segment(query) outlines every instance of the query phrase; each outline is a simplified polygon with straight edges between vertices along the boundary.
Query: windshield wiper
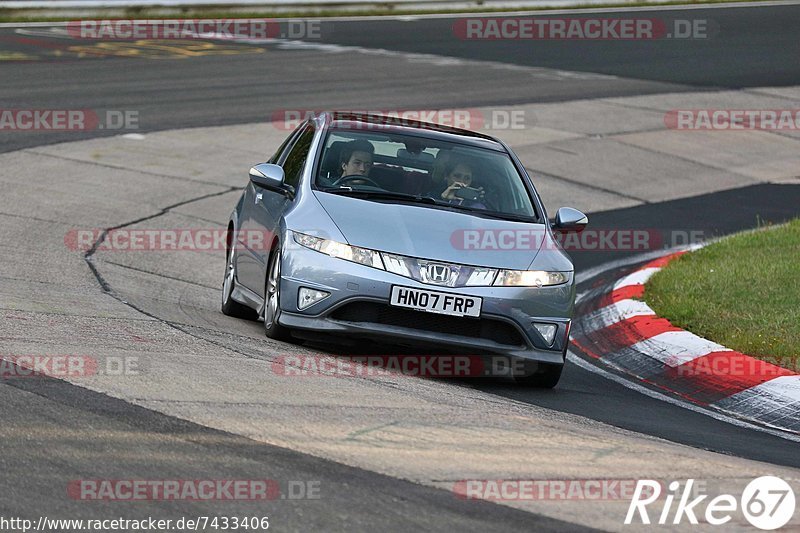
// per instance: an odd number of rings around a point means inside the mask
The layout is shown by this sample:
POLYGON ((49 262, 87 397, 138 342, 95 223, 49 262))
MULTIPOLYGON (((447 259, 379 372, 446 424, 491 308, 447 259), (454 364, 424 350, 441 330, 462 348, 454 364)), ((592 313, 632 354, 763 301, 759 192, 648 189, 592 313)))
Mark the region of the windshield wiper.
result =
POLYGON ((353 189, 349 187, 338 188, 334 187, 317 189, 323 192, 340 195, 379 199, 398 200, 426 204, 470 213, 481 217, 530 223, 534 223, 538 221, 533 217, 522 215, 504 213, 477 208, 470 207, 437 200, 429 196, 413 195, 395 192, 358 189, 353 189))
POLYGON ((529 223, 534 223, 538 221, 533 217, 508 213, 504 213, 496 211, 491 211, 484 209, 471 207, 457 204, 453 204, 441 202, 436 202, 436 205, 444 207, 449 207, 456 210, 468 212, 477 216, 503 220, 517 221, 529 223))
POLYGON ((357 196, 369 198, 407 201, 411 202, 440 205, 435 199, 426 196, 416 195, 386 191, 376 191, 372 190, 354 189, 347 186, 342 188, 324 188, 318 189, 324 192, 348 196, 357 196))

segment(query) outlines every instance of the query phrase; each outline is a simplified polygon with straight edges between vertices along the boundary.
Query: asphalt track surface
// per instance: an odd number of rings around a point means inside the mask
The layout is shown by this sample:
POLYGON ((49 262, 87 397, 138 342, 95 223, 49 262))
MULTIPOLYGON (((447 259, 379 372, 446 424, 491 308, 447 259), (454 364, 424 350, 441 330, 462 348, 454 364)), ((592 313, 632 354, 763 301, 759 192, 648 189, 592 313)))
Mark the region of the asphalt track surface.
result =
MULTIPOLYGON (((315 50, 278 51, 269 43, 265 53, 194 57, 179 62, 117 57, 82 58, 72 52, 1 65, 0 99, 6 107, 49 108, 138 109, 146 131, 261 121, 274 109, 340 107, 346 108, 463 107, 705 89, 797 84, 800 79, 800 44, 795 35, 800 6, 787 6, 654 12, 648 16, 676 18, 708 17, 717 23, 721 32, 708 41, 669 41, 636 43, 535 43, 464 43, 452 38, 451 20, 337 22, 323 42, 619 76, 499 86, 476 75, 481 64, 466 64, 464 78, 419 81, 393 77, 380 56, 324 55, 315 50), (274 52, 282 61, 267 61, 274 52)), ((89 464, 102 465, 97 476, 119 479, 132 470, 141 476, 195 479, 206 477, 299 479, 320 478, 331 490, 323 501, 294 503, 282 516, 283 525, 292 530, 370 530, 378 523, 392 525, 389 529, 536 530, 578 530, 577 526, 487 503, 463 502, 445 492, 252 441, 169 417, 56 380, 10 380, 1 389, 5 425, 19 431, 2 457, 2 493, 0 514, 39 516, 43 500, 57 512, 64 488, 50 480, 73 478, 89 464), (159 449, 161 463, 134 458, 133 450, 159 449), (71 438, 51 439, 67 426, 71 438)), ((699 448, 785 466, 800 467, 797 444, 764 433, 740 428, 642 395, 570 364, 555 391, 533 391, 495 383, 463 383, 499 396, 581 416, 699 448)), ((680 200, 591 214, 592 221, 603 227, 631 227, 644 220, 654 229, 701 228, 708 234, 722 235, 753 227, 757 218, 777 223, 797 215, 800 186, 762 185, 680 200)), ((62 38, 20 35, 7 28, 0 30, 0 50, 35 54, 74 45, 62 38)), ((79 134, 39 133, 27 135, 0 133, 0 151, 4 152, 46 144, 114 133, 94 131, 79 134)), ((205 504, 147 502, 147 510, 162 517, 213 512, 205 504)), ((616 253, 575 255, 577 269, 590 268, 623 257, 616 253)), ((100 503, 91 509, 102 515, 115 513, 114 504, 100 503)), ((419 69, 427 75, 436 69, 422 63, 419 69)))
MULTIPOLYGON (((417 70, 397 71, 384 56, 321 53, 314 48, 282 54, 267 44, 265 53, 195 57, 183 61, 176 73, 174 62, 104 56, 96 50, 83 53, 68 50, 88 42, 40 35, 32 28, 22 35, 9 28, 0 28, 0 48, 32 55, 35 61, 3 62, 0 100, 14 107, 51 109, 63 104, 90 109, 136 109, 146 131, 266 121, 269 113, 282 109, 405 109, 424 104, 429 109, 555 101, 679 91, 789 85, 800 79, 800 43, 796 36, 796 22, 800 17, 800 4, 778 6, 638 11, 633 17, 669 21, 702 19, 708 21, 708 38, 623 41, 588 41, 460 40, 453 32, 454 19, 323 21, 317 37, 305 39, 306 44, 330 44, 390 50, 502 63, 511 66, 541 67, 612 76, 606 79, 522 79, 517 83, 496 84, 483 65, 465 65, 462 74, 445 78, 421 61, 417 70)), ((42 133, 22 136, 0 133, 0 151, 113 133, 96 131, 78 134, 42 133)), ((632 17, 615 11, 602 17, 632 17)))
MULTIPOLYGON (((280 501, 279 511, 246 501, 206 502, 138 501, 134 518, 149 516, 176 521, 182 517, 219 516, 222 502, 225 516, 271 516, 271 528, 283 531, 370 531, 382 523, 394 530, 445 530, 451 527, 466 531, 519 531, 531 528, 543 531, 588 530, 579 526, 484 502, 461 500, 448 493, 243 438, 163 415, 57 380, 22 379, 8 381, 0 389, 5 428, 15 428, 4 445, 2 482, 4 498, 0 505, 0 517, 25 517, 35 521, 40 515, 102 518, 131 517, 131 509, 119 509, 119 502, 97 501, 88 504, 66 500, 64 480, 80 479, 79 472, 94 471, 98 479, 129 479, 132 471, 140 479, 234 479, 311 480, 324 490, 323 498, 280 501)), ((281 493, 287 495, 287 484, 281 484, 281 493)))
MULTIPOLYGON (((552 394, 532 394, 528 392, 491 387, 493 393, 555 409, 578 414, 624 428, 701 448, 788 466, 800 467, 797 444, 759 432, 745 430, 700 414, 680 409, 605 380, 599 380, 597 376, 572 365, 552 394)), ((788 185, 764 185, 726 191, 718 193, 600 213, 592 214, 591 221, 601 227, 634 227, 644 219, 656 229, 684 228, 696 230, 700 227, 706 235, 724 235, 753 228, 758 217, 777 223, 796 217, 800 193, 800 187, 788 185)), ((625 257, 618 252, 595 253, 582 252, 572 254, 578 271, 625 257)), ((621 269, 614 269, 598 280, 618 279, 621 269)), ((589 289, 589 283, 585 283, 578 289, 589 289)))

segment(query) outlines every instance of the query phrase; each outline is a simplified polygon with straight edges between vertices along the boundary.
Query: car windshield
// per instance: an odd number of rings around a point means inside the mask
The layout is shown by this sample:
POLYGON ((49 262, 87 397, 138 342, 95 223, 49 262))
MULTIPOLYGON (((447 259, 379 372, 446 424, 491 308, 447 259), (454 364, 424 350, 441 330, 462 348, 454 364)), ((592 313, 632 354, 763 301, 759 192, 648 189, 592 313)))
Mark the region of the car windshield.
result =
POLYGON ((317 190, 385 202, 416 201, 420 205, 432 208, 445 208, 489 216, 504 216, 511 219, 536 219, 536 211, 522 178, 508 154, 498 151, 464 144, 388 131, 368 132, 332 129, 327 134, 315 182, 317 190))

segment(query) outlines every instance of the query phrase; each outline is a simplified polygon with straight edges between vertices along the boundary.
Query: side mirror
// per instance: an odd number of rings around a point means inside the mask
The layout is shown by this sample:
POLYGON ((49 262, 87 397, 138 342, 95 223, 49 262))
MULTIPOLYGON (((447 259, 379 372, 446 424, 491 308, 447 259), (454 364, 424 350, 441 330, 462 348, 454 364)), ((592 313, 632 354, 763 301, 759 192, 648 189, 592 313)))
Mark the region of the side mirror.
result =
POLYGON ((278 165, 266 163, 262 163, 251 168, 249 172, 249 177, 251 182, 263 188, 289 195, 293 195, 294 188, 284 183, 284 170, 278 165))
POLYGON ((583 213, 576 209, 568 207, 563 207, 557 210, 555 219, 552 225, 553 229, 563 232, 581 232, 588 224, 588 217, 583 213))

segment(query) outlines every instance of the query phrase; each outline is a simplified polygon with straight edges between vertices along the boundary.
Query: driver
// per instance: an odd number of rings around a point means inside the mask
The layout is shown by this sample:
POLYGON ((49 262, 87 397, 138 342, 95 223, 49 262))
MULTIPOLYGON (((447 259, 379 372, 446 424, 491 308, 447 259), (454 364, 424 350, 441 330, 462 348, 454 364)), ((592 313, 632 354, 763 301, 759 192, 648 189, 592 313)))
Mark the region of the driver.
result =
POLYGON ((352 176, 362 176, 367 177, 373 165, 374 146, 369 141, 363 140, 355 140, 347 143, 342 149, 340 159, 341 177, 352 176))

